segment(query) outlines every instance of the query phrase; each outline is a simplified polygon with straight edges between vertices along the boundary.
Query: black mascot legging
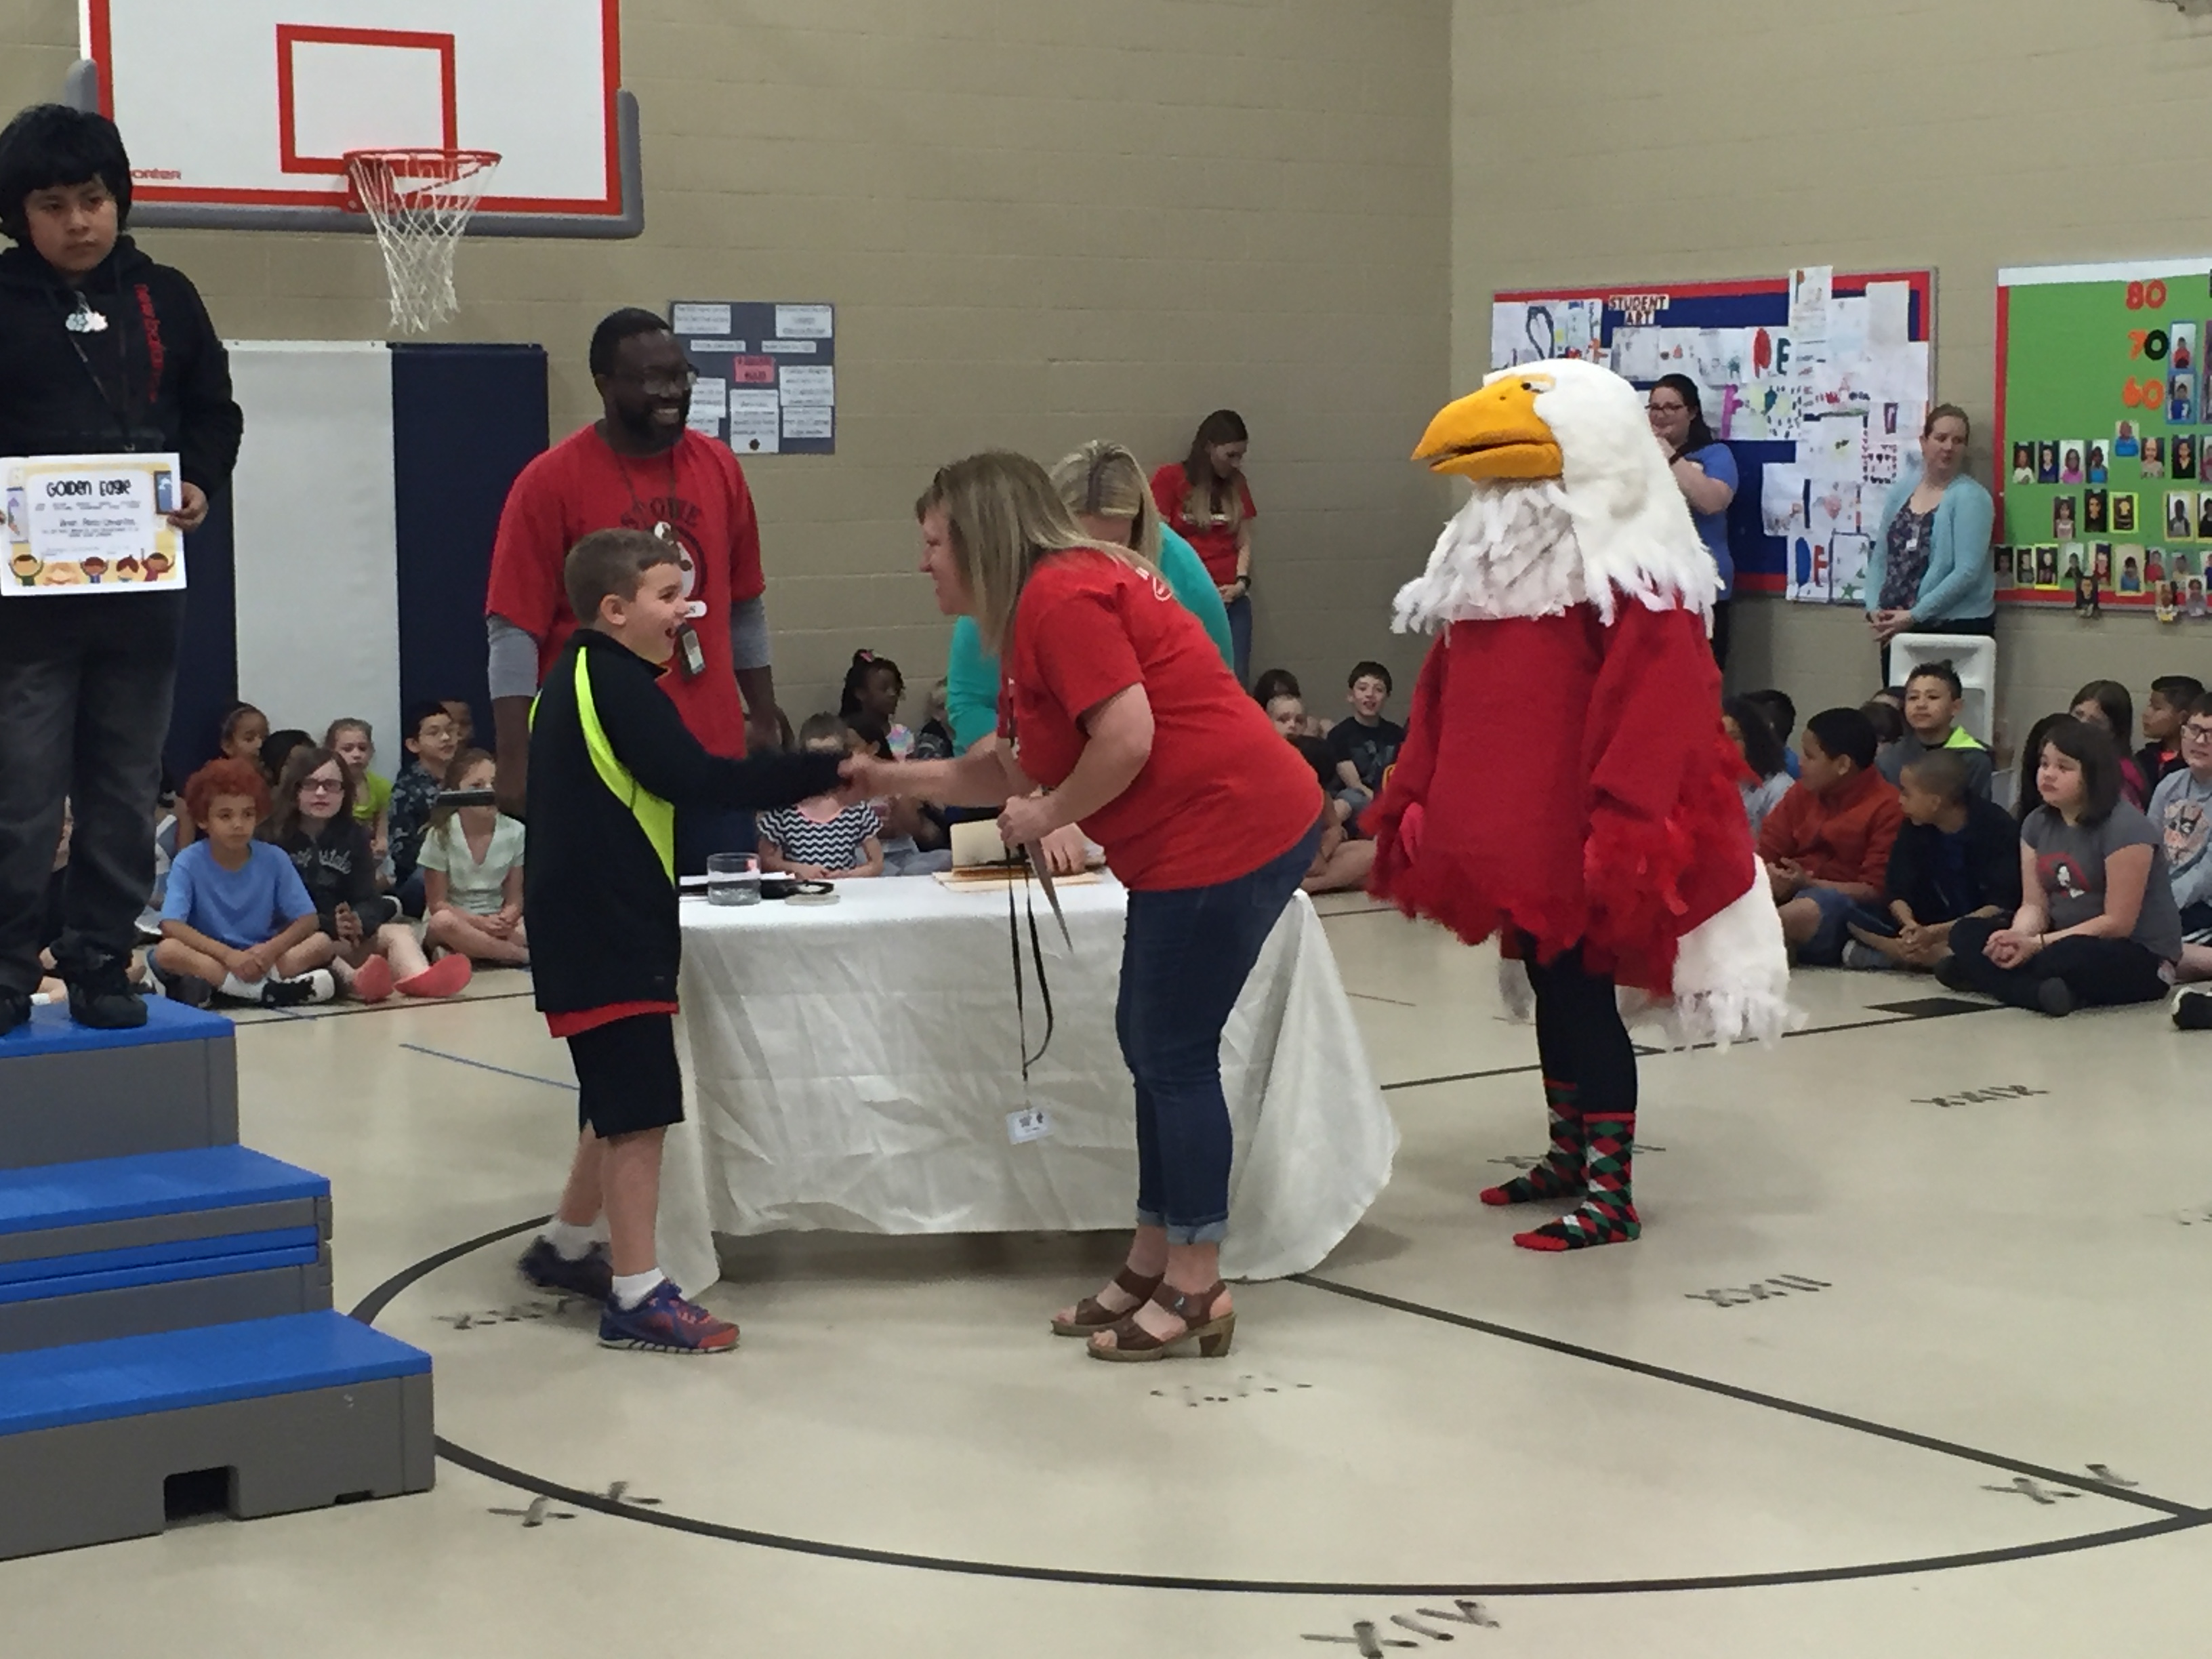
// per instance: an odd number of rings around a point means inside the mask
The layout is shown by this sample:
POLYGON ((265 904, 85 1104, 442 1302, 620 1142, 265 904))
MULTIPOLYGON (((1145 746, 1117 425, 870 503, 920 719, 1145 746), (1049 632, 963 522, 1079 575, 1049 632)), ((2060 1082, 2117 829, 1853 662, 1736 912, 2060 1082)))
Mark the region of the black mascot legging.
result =
POLYGON ((1583 965, 1579 945, 1565 950, 1547 964, 1539 962, 1534 939, 1523 933, 1519 945, 1535 999, 1534 1019, 1540 1065, 1546 1079, 1571 1085, 1581 1115, 1632 1115, 1638 1108, 1638 1082, 1634 1045, 1620 1015, 1612 976, 1589 972, 1583 965))

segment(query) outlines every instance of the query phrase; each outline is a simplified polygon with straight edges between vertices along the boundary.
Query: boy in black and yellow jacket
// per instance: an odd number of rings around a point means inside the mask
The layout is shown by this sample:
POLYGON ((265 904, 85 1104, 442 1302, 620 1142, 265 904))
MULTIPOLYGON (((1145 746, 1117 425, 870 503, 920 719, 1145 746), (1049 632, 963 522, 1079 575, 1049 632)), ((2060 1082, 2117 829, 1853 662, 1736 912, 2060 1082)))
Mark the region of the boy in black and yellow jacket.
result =
POLYGON ((682 1079, 672 1028, 681 949, 674 864, 674 816, 679 805, 766 810, 841 788, 841 758, 816 753, 720 759, 702 748, 657 683, 686 614, 677 548, 642 532, 615 529, 588 534, 567 556, 564 586, 581 626, 550 668, 533 712, 529 761, 526 895, 538 1005, 554 1036, 568 1041, 580 1086, 580 1140, 557 1215, 519 1264, 532 1284, 602 1299, 602 1345, 682 1352, 729 1352, 739 1333, 684 1297, 657 1269, 653 1238, 665 1129, 683 1118, 682 1079), (602 1212, 609 1222, 610 1246, 593 1243, 590 1232, 602 1212))

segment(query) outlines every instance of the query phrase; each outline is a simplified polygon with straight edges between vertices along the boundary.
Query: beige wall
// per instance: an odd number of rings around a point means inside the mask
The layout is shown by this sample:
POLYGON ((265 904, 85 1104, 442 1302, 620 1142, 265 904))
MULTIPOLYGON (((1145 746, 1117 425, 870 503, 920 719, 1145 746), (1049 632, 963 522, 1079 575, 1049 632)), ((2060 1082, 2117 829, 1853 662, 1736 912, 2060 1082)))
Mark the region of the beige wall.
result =
MULTIPOLYGON (((2212 20, 2191 21, 2150 0, 1684 0, 1661 6, 1644 0, 1457 0, 1454 51, 1454 380, 1465 387, 1487 367, 1489 295, 1498 288, 1776 274, 1795 262, 1868 269, 1930 264, 1937 270, 1937 391, 1985 422, 1992 405, 1995 270, 2003 265, 2212 252, 2212 222, 2173 201, 2178 136, 2200 128, 2212 88, 2212 20)), ((2212 671, 2212 628, 2161 628, 2146 615, 2076 620, 2074 616, 2000 613, 2001 702, 2016 733, 2091 678, 2111 675, 2142 690, 2154 672, 2212 671)), ((1804 711, 1864 698, 1875 684, 1875 659, 1857 614, 1757 599, 1738 605, 1735 684, 1784 685, 1804 711)), ((1988 480, 1986 446, 1973 469, 1988 480)))
MULTIPOLYGON (((941 672, 945 629, 913 568, 912 501, 940 463, 988 444, 1015 447, 1048 460, 1091 435, 1120 438, 1152 464, 1181 457, 1198 418, 1218 404, 1239 408, 1253 429, 1259 664, 1288 664, 1324 699, 1357 656, 1390 651, 1387 601, 1433 537, 1443 496, 1405 456, 1447 390, 1449 7, 1445 0, 631 0, 625 9, 625 80, 643 106, 648 232, 630 243, 471 242, 459 258, 465 308, 447 337, 541 341, 553 351, 556 432, 597 414, 582 356, 591 325, 618 303, 660 307, 673 296, 828 300, 839 305, 840 454, 747 462, 763 516, 782 702, 794 720, 829 702, 856 646, 891 653, 919 688, 941 672)), ((386 331, 380 268, 364 239, 148 231, 145 245, 193 275, 232 337, 379 337, 386 331)), ((0 95, 10 106, 54 94, 76 49, 72 0, 0 0, 0 95)))

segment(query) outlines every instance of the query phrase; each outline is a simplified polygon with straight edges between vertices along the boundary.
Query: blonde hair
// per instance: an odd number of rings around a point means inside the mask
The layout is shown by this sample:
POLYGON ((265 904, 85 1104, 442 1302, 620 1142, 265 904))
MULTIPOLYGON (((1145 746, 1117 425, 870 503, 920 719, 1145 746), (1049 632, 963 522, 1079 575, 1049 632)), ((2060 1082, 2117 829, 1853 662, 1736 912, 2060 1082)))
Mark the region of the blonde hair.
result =
POLYGON ((975 606, 974 613, 985 649, 1002 655, 1022 590, 1040 557, 1072 550, 1095 550, 1150 575, 1152 568, 1133 549, 1097 542, 1083 534, 1042 467, 1025 455, 994 451, 973 455, 941 468, 916 505, 918 518, 933 510, 945 514, 952 551, 975 606))
POLYGON ((1095 439, 1065 457, 1051 469, 1050 478, 1072 514, 1133 520, 1130 547, 1149 564, 1158 567, 1160 550, 1160 521, 1146 477, 1135 454, 1124 446, 1095 439))

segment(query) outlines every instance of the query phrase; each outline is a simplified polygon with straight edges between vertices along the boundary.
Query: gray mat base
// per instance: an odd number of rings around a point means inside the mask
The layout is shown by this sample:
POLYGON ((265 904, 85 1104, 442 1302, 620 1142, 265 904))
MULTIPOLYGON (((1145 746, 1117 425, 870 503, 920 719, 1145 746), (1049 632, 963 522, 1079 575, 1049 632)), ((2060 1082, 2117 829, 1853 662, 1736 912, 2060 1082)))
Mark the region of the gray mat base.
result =
POLYGON ((331 1255, 326 1243, 314 1263, 0 1304, 0 1354, 328 1310, 333 1305, 331 1255))
POLYGON ((0 1559, 161 1534, 167 1525, 163 1486, 169 1476, 217 1468, 228 1470, 228 1513, 238 1520, 325 1507, 339 1501, 428 1491, 434 1478, 431 1380, 428 1374, 0 1437, 0 1559))
POLYGON ((226 1036, 10 1058, 0 1073, 0 1168, 19 1168, 233 1144, 239 1139, 234 1041, 226 1036))

